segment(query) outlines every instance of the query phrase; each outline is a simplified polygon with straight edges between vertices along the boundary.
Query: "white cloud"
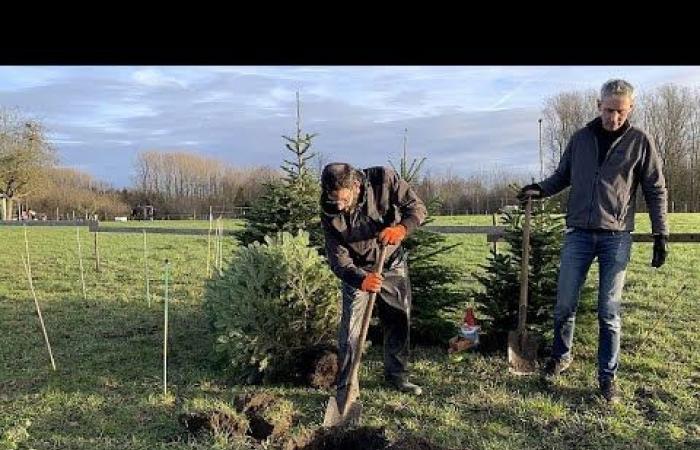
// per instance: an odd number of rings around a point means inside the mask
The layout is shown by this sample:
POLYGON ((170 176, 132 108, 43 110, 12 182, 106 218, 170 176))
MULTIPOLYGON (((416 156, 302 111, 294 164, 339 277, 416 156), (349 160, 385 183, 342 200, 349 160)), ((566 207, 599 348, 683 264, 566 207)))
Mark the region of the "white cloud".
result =
POLYGON ((176 86, 182 88, 186 88, 186 83, 175 77, 165 75, 159 70, 150 68, 148 69, 143 69, 135 71, 132 76, 135 81, 140 84, 151 87, 169 87, 176 86))
POLYGON ((400 155, 404 128, 409 128, 409 148, 414 156, 428 156, 426 167, 436 170, 447 167, 466 174, 494 164, 514 170, 538 170, 537 119, 545 98, 565 90, 596 89, 610 77, 625 77, 643 92, 670 81, 691 87, 700 85, 700 67, 606 66, 446 66, 432 67, 404 66, 303 66, 89 67, 0 67, 0 106, 17 106, 47 124, 52 141, 65 162, 89 166, 97 176, 122 185, 127 184, 133 158, 140 148, 169 149, 183 147, 241 165, 278 166, 286 155, 280 135, 292 133, 295 127, 295 92, 299 90, 302 103, 302 125, 306 131, 319 133, 315 148, 333 159, 353 158, 355 165, 384 164, 400 155))
POLYGON ((48 139, 49 143, 55 145, 71 145, 86 144, 84 143, 86 142, 77 140, 61 139, 48 139))

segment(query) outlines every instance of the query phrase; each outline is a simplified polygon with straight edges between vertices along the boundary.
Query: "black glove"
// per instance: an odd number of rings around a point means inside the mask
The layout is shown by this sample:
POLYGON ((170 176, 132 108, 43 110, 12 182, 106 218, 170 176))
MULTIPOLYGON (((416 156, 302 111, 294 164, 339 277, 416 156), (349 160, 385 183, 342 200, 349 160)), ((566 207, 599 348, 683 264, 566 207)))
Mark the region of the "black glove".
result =
POLYGON ((535 184, 530 184, 523 187, 517 195, 518 200, 522 202, 527 201, 528 196, 534 199, 538 199, 544 196, 542 189, 538 184, 534 183, 535 184))
POLYGON ((653 255, 651 263, 651 266, 657 268, 661 267, 664 264, 668 254, 668 236, 660 234, 655 234, 654 236, 653 255))

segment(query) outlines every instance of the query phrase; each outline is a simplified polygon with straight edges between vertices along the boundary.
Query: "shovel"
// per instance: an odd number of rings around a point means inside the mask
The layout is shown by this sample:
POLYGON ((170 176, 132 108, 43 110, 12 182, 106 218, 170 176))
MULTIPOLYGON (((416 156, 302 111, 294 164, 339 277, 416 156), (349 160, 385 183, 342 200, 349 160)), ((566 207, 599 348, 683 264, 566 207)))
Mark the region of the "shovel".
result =
MULTIPOLYGON (((357 346, 357 355, 352 364, 351 369, 350 383, 347 390, 345 401, 339 406, 337 396, 331 396, 328 402, 324 418, 323 427, 334 427, 344 425, 358 425, 362 410, 362 403, 358 400, 359 396, 359 379, 358 375, 361 358, 368 330, 373 308, 377 293, 371 292, 364 313, 363 318, 361 332, 357 346)), ((387 246, 382 246, 378 262, 375 267, 375 272, 381 274, 382 272, 387 251, 387 246)))
POLYGON ((527 196, 527 201, 523 226, 522 254, 521 267, 518 324, 517 329, 508 333, 508 354, 509 372, 518 375, 526 375, 534 373, 536 370, 537 351, 541 341, 540 337, 529 332, 526 328, 527 302, 528 288, 530 225, 531 213, 531 196, 527 196))

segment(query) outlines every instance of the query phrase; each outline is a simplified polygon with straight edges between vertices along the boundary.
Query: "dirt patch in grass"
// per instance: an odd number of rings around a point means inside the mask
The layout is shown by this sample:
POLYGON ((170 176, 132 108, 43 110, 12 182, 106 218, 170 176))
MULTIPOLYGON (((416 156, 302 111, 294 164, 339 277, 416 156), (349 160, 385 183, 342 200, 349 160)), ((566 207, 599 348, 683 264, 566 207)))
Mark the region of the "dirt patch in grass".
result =
POLYGON ((636 389, 634 393, 634 397, 636 405, 636 409, 641 412, 649 423, 655 423, 660 417, 661 413, 655 404, 657 402, 669 403, 674 401, 676 398, 661 388, 655 388, 647 386, 643 386, 636 389))
MULTIPOLYGON (((424 438, 407 434, 406 434, 387 447, 387 450, 450 450, 448 448, 436 445, 424 438)), ((465 448, 459 450, 469 450, 465 448)))
POLYGON ((294 446, 286 446, 284 450, 354 450, 358 449, 369 450, 385 450, 389 443, 383 427, 371 427, 343 428, 340 427, 336 428, 321 428, 307 438, 306 442, 296 442, 294 446))
POLYGON ((298 352, 294 356, 293 362, 290 373, 275 374, 275 381, 285 381, 292 382, 299 385, 317 388, 326 389, 330 388, 335 385, 338 368, 338 350, 336 346, 328 344, 320 344, 309 347, 298 352))
POLYGON ((264 440, 271 436, 274 439, 287 435, 293 423, 295 412, 290 402, 286 401, 268 393, 256 393, 239 396, 235 401, 235 405, 237 410, 245 415, 249 423, 249 430, 248 434, 255 439, 260 440, 264 440))
POLYGON ((183 413, 179 417, 180 422, 186 429, 189 434, 196 436, 208 431, 213 434, 223 434, 231 436, 244 436, 248 429, 248 425, 243 417, 216 410, 215 411, 183 413))
POLYGON ((122 328, 111 330, 101 331, 96 335, 109 339, 131 338, 137 336, 143 336, 152 335, 159 331, 157 326, 153 325, 141 325, 130 328, 122 328))
POLYGON ((336 428, 322 428, 301 439, 289 440, 282 450, 412 450, 451 450, 444 447, 438 446, 423 438, 406 433, 402 435, 393 443, 389 442, 384 427, 361 427, 351 428, 340 427, 336 428))

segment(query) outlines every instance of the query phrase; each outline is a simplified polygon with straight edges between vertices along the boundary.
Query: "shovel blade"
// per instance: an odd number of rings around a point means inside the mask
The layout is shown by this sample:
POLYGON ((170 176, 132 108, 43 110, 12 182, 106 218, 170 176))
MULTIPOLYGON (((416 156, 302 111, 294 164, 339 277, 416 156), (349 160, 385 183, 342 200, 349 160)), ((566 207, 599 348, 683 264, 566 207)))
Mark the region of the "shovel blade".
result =
POLYGON ((324 417, 323 426, 326 427, 331 427, 338 426, 342 421, 342 415, 338 407, 337 402, 334 396, 331 396, 328 401, 324 417))
POLYGON ((347 405, 345 413, 344 415, 338 406, 338 405, 335 397, 331 397, 328 402, 323 423, 323 427, 357 426, 359 425, 362 411, 362 403, 358 401, 354 401, 347 405))
POLYGON ((509 372, 518 375, 527 375, 534 374, 537 369, 537 353, 542 339, 538 336, 530 333, 526 330, 519 331, 518 330, 509 332, 508 339, 508 354, 509 372))

